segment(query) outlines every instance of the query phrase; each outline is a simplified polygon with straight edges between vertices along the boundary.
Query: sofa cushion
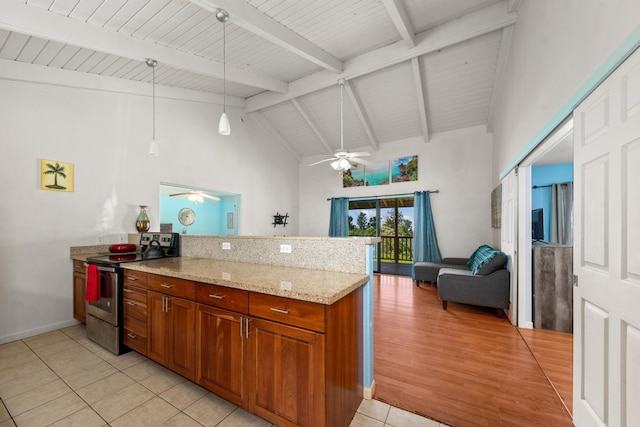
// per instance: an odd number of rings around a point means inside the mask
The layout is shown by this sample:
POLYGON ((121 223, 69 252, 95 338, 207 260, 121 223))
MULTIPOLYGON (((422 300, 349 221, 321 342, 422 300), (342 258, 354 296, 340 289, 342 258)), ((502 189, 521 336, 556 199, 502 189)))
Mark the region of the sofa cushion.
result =
POLYGON ((481 245, 473 252, 469 258, 469 259, 466 264, 471 269, 472 269, 472 265, 476 262, 476 257, 480 251, 482 251, 488 249, 492 250, 494 249, 487 245, 481 245))
MULTIPOLYGON (((474 275, 478 274, 480 268, 493 259, 502 252, 494 250, 494 249, 487 245, 483 245, 476 250, 469 262, 470 262, 470 269, 474 275)), ((504 266, 505 259, 503 257, 501 261, 504 266)), ((491 268, 494 268, 492 264, 491 268)))
POLYGON ((492 259, 483 264, 478 270, 476 274, 479 275, 488 275, 498 270, 506 267, 507 260, 507 256, 503 253, 499 251, 494 251, 495 253, 492 259))

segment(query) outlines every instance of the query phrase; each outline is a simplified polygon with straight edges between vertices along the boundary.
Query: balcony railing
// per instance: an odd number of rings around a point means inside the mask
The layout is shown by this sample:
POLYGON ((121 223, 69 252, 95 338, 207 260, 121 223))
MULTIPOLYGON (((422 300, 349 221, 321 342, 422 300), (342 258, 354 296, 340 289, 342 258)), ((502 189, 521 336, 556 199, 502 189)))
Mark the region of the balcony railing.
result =
POLYGON ((408 263, 412 263, 413 243, 413 237, 381 236, 380 257, 382 262, 408 263))

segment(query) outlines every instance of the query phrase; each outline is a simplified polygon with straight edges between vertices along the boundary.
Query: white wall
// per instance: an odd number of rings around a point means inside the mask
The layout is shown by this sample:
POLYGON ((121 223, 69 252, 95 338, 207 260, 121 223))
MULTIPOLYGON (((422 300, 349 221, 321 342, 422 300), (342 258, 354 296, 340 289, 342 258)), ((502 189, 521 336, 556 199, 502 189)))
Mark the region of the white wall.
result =
POLYGON ((357 197, 412 193, 420 190, 440 190, 439 194, 431 194, 432 207, 440 249, 444 257, 468 256, 478 245, 492 242, 492 232, 490 218, 490 196, 492 189, 491 162, 492 158, 491 135, 487 134, 484 127, 476 127, 434 135, 428 144, 421 137, 382 145, 379 151, 366 160, 381 161, 405 156, 418 155, 418 181, 377 186, 343 188, 341 174, 334 171, 327 163, 309 167, 308 164, 321 159, 321 157, 304 159, 300 168, 300 234, 327 236, 331 203, 326 198, 337 197, 357 197))
POLYGON ((298 235, 298 163, 245 115, 243 124, 238 108, 228 107, 233 135, 224 138, 216 133, 221 107, 214 102, 179 100, 186 92, 163 87, 156 104, 156 133, 161 152, 158 158, 148 157, 147 150, 151 135, 151 89, 148 84, 127 82, 123 84, 107 78, 30 66, 30 79, 41 81, 61 79, 58 85, 13 80, 13 63, 0 63, 0 138, 2 197, 0 219, 0 343, 72 324, 72 268, 68 247, 96 244, 98 235, 105 235, 105 243, 115 243, 120 234, 134 232, 139 204, 147 204, 153 230, 159 228, 159 182, 168 182, 240 193, 242 208, 240 230, 241 234, 273 234, 272 215, 277 211, 288 211, 293 214, 286 229, 278 228, 278 234, 298 235), (39 162, 41 158, 69 162, 75 164, 75 191, 70 194, 39 190, 39 162), (66 86, 75 78, 94 89, 66 86))
POLYGON ((633 0, 604 1, 600 0, 538 0, 523 2, 518 12, 518 20, 514 29, 504 81, 495 115, 496 119, 493 129, 494 137, 494 178, 497 182, 499 173, 513 161, 580 87, 634 29, 640 25, 640 2, 633 0))

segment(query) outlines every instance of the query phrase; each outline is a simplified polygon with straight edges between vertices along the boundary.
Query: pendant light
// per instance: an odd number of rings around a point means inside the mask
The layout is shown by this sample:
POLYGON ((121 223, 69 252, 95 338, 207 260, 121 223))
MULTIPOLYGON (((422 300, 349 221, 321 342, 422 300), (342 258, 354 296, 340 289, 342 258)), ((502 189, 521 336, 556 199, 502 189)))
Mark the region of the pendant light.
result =
POLYGON ((157 64, 157 61, 150 58, 146 60, 146 65, 152 68, 152 123, 152 138, 151 142, 149 146, 149 155, 155 157, 159 156, 159 147, 155 139, 155 68, 157 64))
POLYGON ((223 23, 223 86, 224 90, 223 95, 223 112, 219 122, 219 134, 227 136, 231 134, 230 123, 228 117, 226 113, 226 23, 229 18, 229 13, 221 9, 216 13, 216 17, 219 22, 223 23))

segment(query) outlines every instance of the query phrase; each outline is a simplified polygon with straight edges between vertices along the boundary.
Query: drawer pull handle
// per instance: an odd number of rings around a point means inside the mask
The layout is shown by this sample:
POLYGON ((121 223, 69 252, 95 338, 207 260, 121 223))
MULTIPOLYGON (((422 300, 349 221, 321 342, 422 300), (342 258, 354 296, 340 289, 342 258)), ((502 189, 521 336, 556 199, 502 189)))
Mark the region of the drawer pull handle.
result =
POLYGON ((129 338, 136 339, 137 337, 137 336, 131 333, 127 333, 127 335, 129 338))
POLYGON ((225 297, 217 294, 210 294, 208 295, 210 298, 219 299, 217 300, 221 300, 225 297))
POLYGON ((162 288, 166 288, 169 289, 173 287, 172 285, 166 284, 162 283, 164 284, 160 284, 160 285, 162 288))
POLYGON ((136 306, 137 305, 136 302, 128 301, 127 304, 132 306, 136 306))
POLYGON ((289 314, 289 312, 288 310, 284 310, 272 307, 271 306, 270 310, 278 313, 285 314, 289 314))
POLYGON ((134 281, 139 280, 135 277, 131 276, 127 276, 126 279, 132 281, 134 281))

